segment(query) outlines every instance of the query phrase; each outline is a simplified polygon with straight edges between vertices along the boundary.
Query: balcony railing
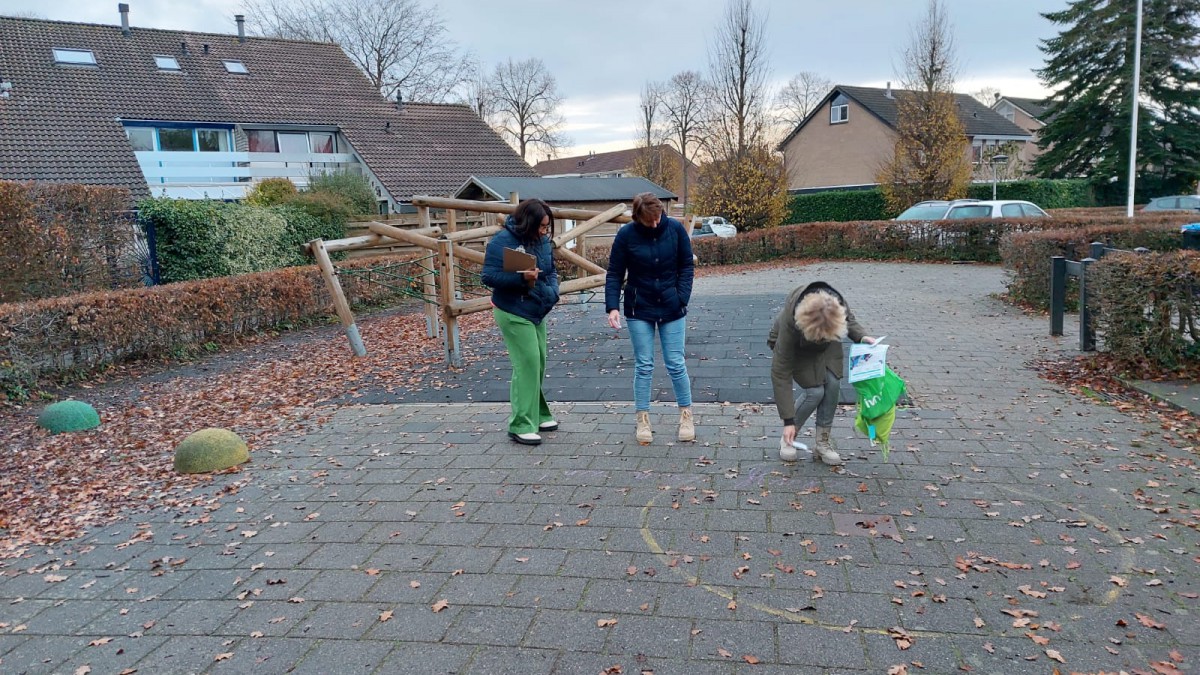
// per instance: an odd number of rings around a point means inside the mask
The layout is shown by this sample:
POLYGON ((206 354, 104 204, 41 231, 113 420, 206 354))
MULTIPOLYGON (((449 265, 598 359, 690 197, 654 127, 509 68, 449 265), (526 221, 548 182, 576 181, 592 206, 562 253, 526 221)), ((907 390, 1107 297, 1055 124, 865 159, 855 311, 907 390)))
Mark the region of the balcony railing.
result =
POLYGON ((143 151, 134 153, 153 195, 181 198, 241 199, 256 180, 281 177, 290 179, 300 187, 307 186, 309 175, 333 171, 361 171, 362 166, 352 153, 300 153, 143 151))

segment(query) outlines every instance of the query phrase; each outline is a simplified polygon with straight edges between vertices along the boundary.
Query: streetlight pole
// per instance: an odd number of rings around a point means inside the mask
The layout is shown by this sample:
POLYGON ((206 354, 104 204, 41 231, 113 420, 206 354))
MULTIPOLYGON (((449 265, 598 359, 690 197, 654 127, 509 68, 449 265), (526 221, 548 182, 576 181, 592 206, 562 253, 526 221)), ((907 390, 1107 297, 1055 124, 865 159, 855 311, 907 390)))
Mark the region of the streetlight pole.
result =
POLYGON ((1137 0, 1136 9, 1136 21, 1134 47, 1132 87, 1132 102, 1130 146, 1128 173, 1127 200, 1126 218, 1134 218, 1134 204, 1138 125, 1138 99, 1140 88, 1140 75, 1141 43, 1143 8, 1143 0, 1137 0))
POLYGON ((1007 155, 1003 154, 995 154, 989 160, 989 164, 991 168, 993 177, 992 184, 992 199, 994 202, 997 198, 997 173, 996 164, 1005 164, 1009 159, 1007 155))

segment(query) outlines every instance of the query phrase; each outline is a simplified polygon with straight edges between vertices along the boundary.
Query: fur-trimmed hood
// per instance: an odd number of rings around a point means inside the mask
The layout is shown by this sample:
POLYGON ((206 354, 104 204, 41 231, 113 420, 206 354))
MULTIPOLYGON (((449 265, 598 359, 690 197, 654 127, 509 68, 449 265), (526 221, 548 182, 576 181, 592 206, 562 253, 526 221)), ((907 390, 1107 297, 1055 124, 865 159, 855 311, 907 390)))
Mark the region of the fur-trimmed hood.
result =
POLYGON ((824 343, 838 341, 848 336, 847 315, 848 311, 843 298, 831 287, 823 282, 816 282, 806 287, 797 298, 792 314, 792 319, 796 327, 809 343, 824 343))

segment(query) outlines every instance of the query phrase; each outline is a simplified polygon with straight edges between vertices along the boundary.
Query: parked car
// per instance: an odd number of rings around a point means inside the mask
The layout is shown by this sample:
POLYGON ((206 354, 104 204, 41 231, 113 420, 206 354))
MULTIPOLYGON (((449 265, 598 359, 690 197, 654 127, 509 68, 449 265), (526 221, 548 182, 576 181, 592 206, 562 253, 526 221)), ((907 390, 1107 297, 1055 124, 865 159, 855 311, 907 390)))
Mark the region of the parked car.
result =
POLYGON ((960 199, 958 200, 930 200, 920 202, 901 213, 895 220, 937 220, 944 219, 951 206, 974 203, 980 201, 975 199, 960 199))
POLYGON ((1152 199, 1141 211, 1183 211, 1200 212, 1200 196, 1194 195, 1179 195, 1175 196, 1160 197, 1152 199))
POLYGON ((693 232, 693 239, 698 238, 711 237, 730 238, 734 237, 737 233, 736 227, 722 217, 705 217, 700 220, 700 225, 693 232))
POLYGON ((923 221, 982 218, 1050 217, 1045 211, 1031 202, 1018 200, 955 200, 953 201, 940 201, 922 202, 908 209, 895 219, 900 220, 919 220, 923 221))

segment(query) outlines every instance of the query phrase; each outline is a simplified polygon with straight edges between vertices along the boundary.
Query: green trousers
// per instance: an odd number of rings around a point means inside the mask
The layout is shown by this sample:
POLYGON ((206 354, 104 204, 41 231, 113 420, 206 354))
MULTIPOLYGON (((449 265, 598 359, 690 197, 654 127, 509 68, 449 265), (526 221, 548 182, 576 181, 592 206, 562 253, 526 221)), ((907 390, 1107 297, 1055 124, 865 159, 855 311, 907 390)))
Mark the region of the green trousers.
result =
POLYGON ((495 321, 501 332, 507 348, 512 368, 510 387, 511 414, 508 421, 508 431, 516 434, 537 433, 540 423, 554 420, 542 390, 542 384, 545 374, 547 355, 547 339, 545 321, 535 324, 528 320, 494 307, 493 311, 495 321))

